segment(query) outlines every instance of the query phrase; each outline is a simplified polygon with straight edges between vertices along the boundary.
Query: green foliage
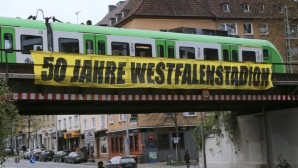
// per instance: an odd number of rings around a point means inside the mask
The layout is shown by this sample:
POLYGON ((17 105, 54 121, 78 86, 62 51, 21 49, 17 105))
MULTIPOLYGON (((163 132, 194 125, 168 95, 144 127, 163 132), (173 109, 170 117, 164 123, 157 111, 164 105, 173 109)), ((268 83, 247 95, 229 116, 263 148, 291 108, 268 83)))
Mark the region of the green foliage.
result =
POLYGON ((236 149, 236 150, 240 150, 239 141, 239 131, 237 121, 237 116, 240 114, 236 112, 208 112, 210 113, 205 113, 203 117, 202 116, 201 121, 195 129, 194 134, 193 132, 193 137, 196 143, 198 149, 201 149, 202 145, 201 123, 203 123, 203 128, 205 133, 204 136, 204 142, 205 142, 210 133, 208 133, 210 129, 215 130, 219 130, 219 131, 215 133, 218 146, 221 140, 224 136, 222 132, 226 132, 227 137, 228 141, 231 141, 234 145, 236 149))
POLYGON ((12 93, 10 92, 6 82, 5 79, 1 78, 0 79, 0 129, 0 156, 5 154, 4 150, 5 148, 5 139, 9 137, 12 133, 12 128, 13 124, 12 123, 17 120, 18 116, 18 110, 16 106, 14 105, 14 101, 12 98, 12 93))

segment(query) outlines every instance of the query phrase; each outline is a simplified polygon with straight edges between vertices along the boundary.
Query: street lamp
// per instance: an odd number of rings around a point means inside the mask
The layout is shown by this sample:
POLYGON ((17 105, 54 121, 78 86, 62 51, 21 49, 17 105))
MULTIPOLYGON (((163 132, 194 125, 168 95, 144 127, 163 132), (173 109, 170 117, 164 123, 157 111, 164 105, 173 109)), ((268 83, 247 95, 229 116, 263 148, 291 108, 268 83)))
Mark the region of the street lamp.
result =
POLYGON ((78 11, 74 13, 77 15, 77 25, 78 23, 78 14, 82 11, 78 11))

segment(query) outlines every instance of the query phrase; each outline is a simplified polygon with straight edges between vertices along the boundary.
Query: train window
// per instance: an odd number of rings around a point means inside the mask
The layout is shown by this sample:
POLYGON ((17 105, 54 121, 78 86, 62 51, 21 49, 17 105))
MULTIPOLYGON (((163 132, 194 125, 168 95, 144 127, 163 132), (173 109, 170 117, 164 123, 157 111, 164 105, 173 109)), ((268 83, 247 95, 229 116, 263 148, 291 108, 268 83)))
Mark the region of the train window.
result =
POLYGON ((147 44, 142 44, 136 43, 135 46, 135 54, 136 56, 145 57, 152 57, 152 49, 151 45, 147 44))
POLYGON ((256 53, 253 51, 242 51, 242 60, 245 61, 249 61, 256 62, 256 53))
POLYGON ((93 45, 93 41, 91 40, 86 40, 85 45, 86 49, 86 53, 89 54, 94 54, 93 45))
POLYGON ((168 46, 168 58, 175 58, 174 55, 174 46, 168 46))
POLYGON ((39 47, 43 45, 43 41, 41 36, 25 35, 21 35, 21 44, 22 54, 30 54, 30 50, 37 50, 38 48, 34 46, 39 46, 39 47))
POLYGON ((264 49, 263 52, 263 59, 265 60, 269 60, 269 53, 267 49, 264 49))
POLYGON ((229 61, 229 51, 226 49, 224 49, 223 52, 223 60, 225 61, 229 61))
POLYGON ((128 43, 116 42, 112 42, 112 55, 119 56, 123 56, 121 55, 128 56, 130 55, 129 50, 129 45, 128 43))
POLYGON ((218 60, 219 59, 218 54, 218 50, 216 49, 208 48, 204 48, 204 59, 207 60, 218 60))
POLYGON ((105 51, 105 42, 103 41, 98 41, 98 54, 105 55, 106 54, 105 51))
POLYGON ((158 57, 164 58, 164 46, 163 45, 158 45, 157 47, 158 51, 157 54, 158 52, 158 57))
POLYGON ((13 38, 12 34, 5 33, 4 36, 4 42, 5 48, 8 52, 12 52, 13 46, 13 38))
POLYGON ((77 39, 63 38, 59 38, 58 42, 59 44, 59 52, 77 53, 79 53, 79 40, 77 39))
POLYGON ((195 49, 192 47, 179 47, 179 50, 180 58, 193 59, 195 59, 195 49))
POLYGON ((237 62, 238 60, 238 54, 237 50, 232 50, 232 60, 233 62, 237 62))

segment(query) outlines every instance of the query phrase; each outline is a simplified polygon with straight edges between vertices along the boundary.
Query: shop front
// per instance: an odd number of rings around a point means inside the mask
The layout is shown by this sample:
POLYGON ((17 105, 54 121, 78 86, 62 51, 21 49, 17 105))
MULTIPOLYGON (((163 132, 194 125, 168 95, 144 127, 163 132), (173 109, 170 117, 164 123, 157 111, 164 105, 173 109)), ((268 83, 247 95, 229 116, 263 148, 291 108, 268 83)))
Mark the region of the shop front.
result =
POLYGON ((65 143, 64 143, 62 148, 64 149, 62 150, 70 150, 75 151, 78 146, 79 148, 80 144, 80 136, 81 136, 79 131, 71 131, 73 132, 68 132, 64 133, 64 137, 65 143))

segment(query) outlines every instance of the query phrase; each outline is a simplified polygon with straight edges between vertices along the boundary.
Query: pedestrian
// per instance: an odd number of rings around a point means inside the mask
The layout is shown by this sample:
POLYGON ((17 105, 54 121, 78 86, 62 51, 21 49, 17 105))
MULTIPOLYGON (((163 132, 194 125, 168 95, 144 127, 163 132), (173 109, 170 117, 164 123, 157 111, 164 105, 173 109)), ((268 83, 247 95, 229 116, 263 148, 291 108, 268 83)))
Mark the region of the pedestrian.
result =
POLYGON ((104 162, 100 161, 98 163, 98 168, 104 168, 103 163, 104 162))
POLYGON ((190 164, 189 161, 190 163, 190 158, 189 154, 187 150, 185 150, 185 152, 184 159, 187 166, 187 168, 190 168, 190 164))

